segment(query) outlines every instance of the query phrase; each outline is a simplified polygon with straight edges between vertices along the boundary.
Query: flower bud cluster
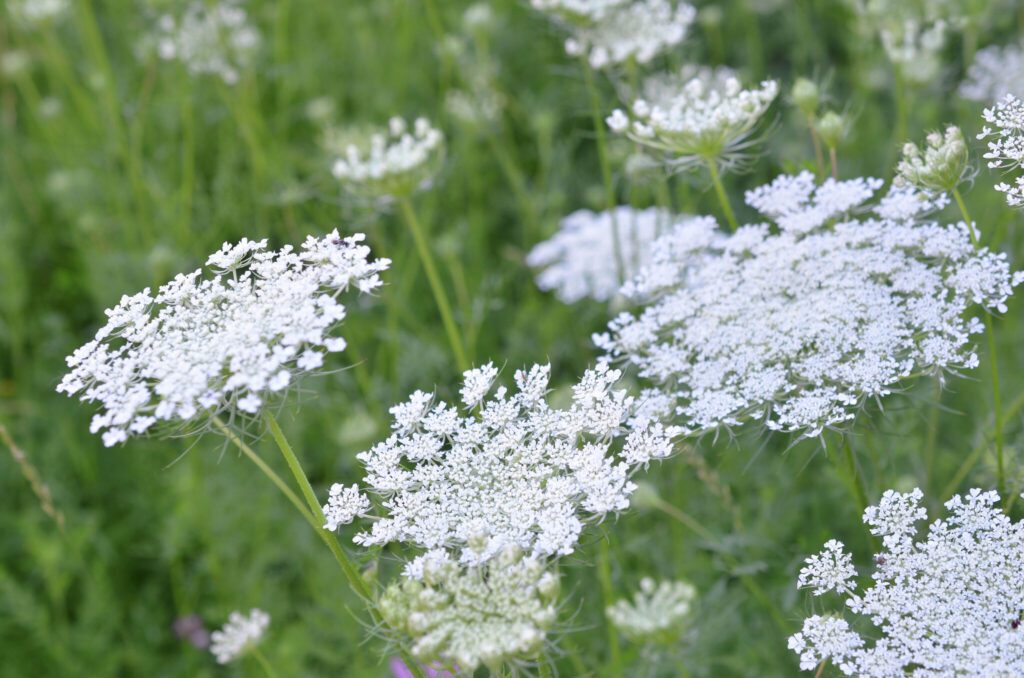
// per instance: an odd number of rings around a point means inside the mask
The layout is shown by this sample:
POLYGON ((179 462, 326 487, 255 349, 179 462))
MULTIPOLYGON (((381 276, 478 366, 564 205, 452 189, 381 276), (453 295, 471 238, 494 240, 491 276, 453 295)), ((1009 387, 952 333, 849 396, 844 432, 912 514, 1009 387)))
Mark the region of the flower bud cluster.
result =
POLYGON ((911 185, 929 192, 949 192, 956 188, 961 181, 967 168, 968 150, 962 133, 959 127, 952 125, 947 127, 945 133, 933 132, 926 137, 927 143, 923 151, 916 144, 908 142, 903 146, 903 156, 896 169, 897 177, 894 183, 898 186, 911 185))
POLYGON ((628 638, 635 642, 661 642, 667 644, 677 642, 689 618, 696 591, 689 583, 681 581, 667 581, 655 582, 652 578, 646 577, 641 580, 639 590, 635 592, 632 601, 619 600, 606 609, 606 615, 613 625, 628 638))
POLYGON ((343 156, 335 161, 332 170, 333 175, 353 194, 376 199, 387 199, 406 196, 430 186, 443 162, 445 151, 444 135, 424 118, 415 119, 411 131, 405 120, 394 116, 389 122, 387 133, 377 132, 370 136, 368 146, 363 148, 353 142, 348 145, 343 156))
POLYGON ((190 74, 210 74, 219 76, 226 84, 233 85, 239 80, 241 71, 251 63, 260 43, 260 33, 251 24, 242 0, 220 0, 214 4, 194 1, 188 4, 180 16, 165 14, 158 19, 155 40, 158 55, 165 60, 177 60, 182 62, 190 74))
POLYGON ((210 637, 210 650, 219 664, 227 664, 242 656, 250 649, 260 642, 269 626, 270 616, 265 612, 259 609, 252 609, 248 616, 236 611, 231 613, 228 621, 222 629, 214 631, 210 637))
POLYGON ((686 162, 694 160, 719 160, 742 150, 756 125, 778 94, 778 84, 774 81, 765 81, 755 89, 745 89, 735 77, 719 78, 716 73, 709 70, 686 82, 674 95, 656 103, 637 98, 627 110, 615 109, 606 121, 612 132, 624 134, 639 144, 664 152, 672 162, 686 162))

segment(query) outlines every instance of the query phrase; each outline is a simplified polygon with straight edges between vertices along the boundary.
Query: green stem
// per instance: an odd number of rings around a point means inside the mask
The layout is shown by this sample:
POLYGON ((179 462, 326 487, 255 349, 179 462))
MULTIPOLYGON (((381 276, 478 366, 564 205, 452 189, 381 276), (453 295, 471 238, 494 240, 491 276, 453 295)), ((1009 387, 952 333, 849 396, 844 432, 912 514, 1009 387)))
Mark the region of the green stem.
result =
MULTIPOLYGON (((323 528, 325 520, 322 508, 310 483, 298 459, 273 414, 267 409, 264 416, 275 442, 286 462, 308 505, 310 514, 317 532, 331 551, 342 570, 352 590, 366 603, 368 613, 375 624, 380 624, 381 620, 376 610, 371 606, 373 596, 369 586, 361 574, 356 564, 340 545, 335 534, 323 528)), ((416 678, 424 678, 419 665, 409 654, 405 648, 401 646, 400 651, 403 660, 416 678)))
MULTIPOLYGON (((987 447, 991 437, 988 432, 984 432, 981 440, 964 460, 952 478, 943 489, 939 495, 942 499, 951 496, 970 472, 987 447)), ((1024 392, 1015 398, 1007 407, 1004 414, 1009 417, 1015 416, 1018 411, 1024 408, 1024 392)))
POLYGON ((707 157, 706 162, 712 182, 719 202, 729 226, 731 232, 735 232, 738 228, 738 223, 721 180, 715 159, 707 157))
POLYGON ((592 121, 595 134, 599 161, 605 193, 606 207, 610 212, 613 241, 613 248, 617 277, 620 283, 625 282, 625 267, 620 245, 619 231, 617 221, 613 212, 616 200, 602 112, 601 102, 596 86, 593 71, 589 63, 584 56, 582 63, 586 88, 590 99, 592 121))
POLYGON ((552 678, 552 672, 550 667, 546 661, 541 661, 538 667, 539 678, 552 678))
POLYGON ((268 678, 277 678, 277 673, 258 647, 254 646, 251 651, 252 655, 257 661, 268 678))
POLYGON ((838 180, 838 167, 837 152, 836 147, 830 145, 829 150, 829 158, 831 171, 831 175, 834 180, 838 180))
POLYGON ((808 124, 813 145, 818 179, 821 180, 825 174, 824 158, 820 136, 817 131, 813 119, 808 118, 808 124))
MULTIPOLYGON (((611 573, 609 542, 609 538, 602 538, 599 543, 597 570, 600 583, 604 609, 610 608, 614 603, 614 590, 611 573)), ((617 631, 614 626, 605 619, 609 656, 608 676, 621 677, 623 673, 621 650, 617 631)))
MULTIPOLYGON (((994 433, 997 462, 997 488, 1000 496, 1005 496, 1005 479, 1003 419, 995 336, 991 316, 986 312, 983 317, 987 335, 989 359, 991 373, 995 427, 994 433)), ((976 233, 974 223, 971 218, 966 205, 958 188, 954 187, 952 193, 967 225, 969 234, 975 249, 980 249, 980 243, 976 233)))
POLYGON ((420 258, 425 271, 437 305, 441 314, 443 324, 459 370, 464 372, 470 368, 463 342, 454 319, 449 301, 439 276, 433 256, 428 245, 421 226, 410 201, 407 197, 403 197, 398 200, 403 217, 411 232, 420 258))

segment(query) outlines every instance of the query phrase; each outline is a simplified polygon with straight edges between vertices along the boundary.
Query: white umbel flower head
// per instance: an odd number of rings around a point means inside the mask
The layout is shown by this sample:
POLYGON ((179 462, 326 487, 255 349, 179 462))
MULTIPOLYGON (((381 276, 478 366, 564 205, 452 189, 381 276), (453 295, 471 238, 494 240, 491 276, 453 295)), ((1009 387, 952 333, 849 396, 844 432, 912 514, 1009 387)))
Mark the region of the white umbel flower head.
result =
POLYGON ((989 46, 977 52, 964 80, 960 85, 959 94, 966 99, 986 103, 996 102, 1009 94, 1019 98, 1024 96, 1024 46, 1019 43, 1003 46, 989 46))
MULTIPOLYGON (((614 387, 620 374, 603 364, 588 371, 574 388, 572 402, 566 409, 552 409, 547 401, 550 367, 537 365, 515 373, 516 391, 490 385, 498 371, 491 364, 465 373, 462 409, 416 391, 407 402, 392 408, 394 433, 385 441, 356 456, 366 467, 365 486, 382 501, 383 515, 374 520, 371 529, 356 536, 355 541, 366 546, 402 541, 425 551, 445 549, 465 565, 487 562, 511 544, 538 558, 571 554, 586 523, 626 508, 635 486, 628 477, 634 468, 671 454, 668 432, 658 425, 638 426, 626 432, 624 425, 633 412, 634 399, 614 387)), ((410 573, 420 567, 414 560, 410 573)))
POLYGON ((979 361, 969 338, 982 330, 982 322, 966 313, 975 304, 1001 313, 1021 274, 1011 275, 1005 255, 974 248, 967 225, 920 221, 921 212, 949 202, 942 196, 929 201, 911 189, 893 189, 866 217, 851 216, 882 184, 874 179, 828 180, 818 187, 810 173, 784 177, 747 194, 747 202, 777 224, 777 234, 765 224, 746 225, 730 236, 715 238, 710 220, 686 222, 654 245, 654 262, 622 290, 643 307, 637 314, 624 313, 612 321, 609 333, 594 337, 610 359, 631 362, 654 386, 650 403, 667 396, 672 420, 691 435, 756 419, 771 429, 813 436, 852 419, 865 399, 881 397, 911 375, 975 367, 979 361))
POLYGON ((369 499, 361 493, 356 485, 346 487, 338 482, 330 487, 328 504, 322 506, 325 519, 324 529, 332 531, 337 530, 339 526, 351 523, 355 518, 368 512, 371 505, 369 499))
POLYGON ((913 143, 908 142, 903 149, 903 156, 896 169, 897 176, 894 182, 897 186, 910 185, 929 192, 949 192, 956 188, 961 182, 967 169, 968 151, 962 132, 958 126, 950 125, 946 129, 944 134, 933 132, 927 135, 927 144, 923 150, 913 143))
POLYGON ((888 57, 907 81, 914 84, 923 85, 934 81, 943 65, 942 50, 945 44, 946 24, 943 20, 926 23, 911 18, 903 22, 890 22, 879 31, 883 47, 888 57))
POLYGON ((242 656, 261 641, 270 623, 270 615, 259 609, 253 609, 247 616, 237 611, 230 613, 228 621, 222 629, 212 632, 210 650, 219 664, 227 664, 242 656))
POLYGON ((606 616, 621 633, 634 642, 662 642, 668 644, 677 642, 689 618, 696 591, 692 585, 683 581, 666 581, 656 582, 651 578, 647 577, 641 580, 639 590, 635 592, 632 601, 620 599, 606 609, 606 616))
POLYGON ((864 521, 885 545, 874 559, 873 585, 861 593, 853 592, 851 558, 834 539, 800 574, 801 584, 815 586, 815 596, 834 590, 846 595, 846 609, 877 628, 863 635, 852 630, 845 618, 834 616, 806 618, 802 631, 789 638, 789 648, 800 655, 801 669, 812 670, 823 660, 830 660, 845 675, 873 678, 896 676, 984 676, 1008 678, 1024 674, 1024 568, 1020 567, 1024 549, 1024 522, 1013 522, 997 508, 999 494, 975 489, 946 503, 949 518, 932 522, 926 536, 918 534, 917 523, 927 518, 920 490, 904 494, 888 490, 878 505, 865 510, 864 521))
POLYGON ((581 24, 585 25, 602 20, 612 12, 630 4, 634 0, 530 0, 531 6, 535 9, 548 14, 559 20, 572 24, 581 24))
POLYGON ((603 302, 613 298, 620 285, 616 262, 620 257, 624 269, 623 276, 629 278, 650 261, 651 245, 660 235, 669 230, 674 220, 669 211, 656 208, 639 209, 628 206, 620 206, 610 210, 597 213, 585 209, 573 212, 561 221, 560 230, 551 238, 535 246, 526 257, 526 263, 537 271, 536 280, 538 287, 546 291, 554 290, 558 298, 565 303, 574 303, 586 298, 603 302))
POLYGON ((344 350, 346 341, 335 332, 347 314, 337 297, 352 286, 366 294, 381 286, 380 273, 391 263, 383 258, 372 262, 362 234, 341 238, 336 230, 323 238, 309 237, 297 252, 289 245, 277 251, 268 250, 266 240, 255 242, 244 239, 235 246, 227 243, 206 262, 214 275, 204 278, 202 269, 180 275, 153 293, 148 288, 135 295, 123 297, 119 304, 106 312, 108 320, 93 339, 66 358, 70 370, 56 390, 102 406, 92 421, 91 432, 100 432, 107 447, 148 431, 159 422, 189 423, 225 412, 252 416, 260 412, 266 400, 285 391, 302 374, 320 369, 327 354, 344 350))
POLYGON ((557 618, 556 603, 560 588, 557 574, 547 571, 541 561, 523 556, 519 549, 507 546, 496 559, 486 565, 462 567, 449 560, 437 559, 425 565, 421 580, 404 578, 390 585, 381 596, 379 606, 384 622, 410 639, 412 654, 423 663, 439 663, 458 671, 471 673, 482 665, 496 671, 504 664, 514 664, 536 659, 543 650, 546 634, 557 618))
POLYGON ((370 136, 368 148, 361 148, 356 144, 349 144, 343 156, 335 161, 332 172, 345 188, 356 195, 381 200, 407 196, 415 192, 429 187, 442 165, 445 151, 444 135, 424 118, 417 118, 410 129, 406 121, 399 117, 393 117, 389 122, 387 133, 377 132, 370 136))
POLYGON ((604 69, 625 63, 630 60, 640 64, 646 64, 662 53, 681 43, 685 39, 696 16, 696 10, 689 4, 672 0, 635 0, 596 13, 591 16, 600 16, 590 21, 576 25, 565 44, 567 54, 585 58, 593 69, 604 69))
MULTIPOLYGON (((1018 170, 1024 167, 1024 102, 1009 93, 1001 101, 983 111, 983 118, 987 124, 976 137, 981 140, 987 140, 988 150, 984 155, 989 168, 1007 170, 1018 170)), ((1006 195, 1007 203, 1012 207, 1024 207, 1024 176, 1016 178, 1013 184, 1002 182, 996 184, 995 188, 1006 195)))
POLYGON ((218 76, 229 86, 238 82, 241 72, 251 64, 261 41, 260 33, 251 23, 244 6, 244 0, 219 0, 213 4, 195 1, 188 3, 180 16, 165 14, 157 21, 155 42, 158 55, 165 60, 179 60, 191 75, 210 74, 218 76))
POLYGON ((744 89, 739 80, 708 68, 681 86, 671 97, 662 90, 659 101, 635 100, 626 112, 617 108, 605 121, 613 132, 624 134, 639 144, 665 153, 671 165, 684 165, 697 161, 727 162, 739 158, 743 150, 749 147, 753 130, 779 92, 776 81, 765 81, 755 89, 744 89))

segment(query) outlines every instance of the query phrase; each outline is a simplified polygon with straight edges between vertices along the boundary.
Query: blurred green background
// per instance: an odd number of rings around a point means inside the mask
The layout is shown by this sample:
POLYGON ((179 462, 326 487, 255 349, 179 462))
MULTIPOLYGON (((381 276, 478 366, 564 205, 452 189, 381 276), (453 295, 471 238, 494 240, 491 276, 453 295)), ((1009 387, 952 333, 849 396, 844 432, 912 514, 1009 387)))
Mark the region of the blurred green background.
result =
MULTIPOLYGON (((347 199, 329 174, 331 159, 321 143, 327 127, 381 125, 392 115, 428 116, 448 135, 448 160, 435 188, 415 198, 474 360, 513 367, 550 360, 556 384, 569 384, 596 355, 589 338, 610 318, 607 306, 590 302, 567 306, 537 290, 522 257, 572 209, 603 207, 603 191, 580 64, 564 55, 561 33, 519 0, 496 0, 470 7, 460 0, 357 0, 318 2, 253 0, 245 5, 263 38, 256 59, 233 88, 139 49, 158 16, 175 3, 77 0, 59 20, 28 26, 0 17, 0 421, 24 456, 0 449, 0 676, 170 676, 259 675, 251 659, 224 668, 174 634, 174 619, 194 613, 216 629, 233 609, 263 608, 274 618, 263 650, 282 676, 388 676, 388 652, 349 612, 358 608, 325 548, 266 480, 220 438, 137 441, 109 450, 88 433, 89 409, 54 392, 67 354, 90 338, 119 297, 196 267, 225 240, 269 237, 275 246, 331 230, 365 231, 378 254, 395 259, 380 297, 354 302, 343 330, 358 367, 309 380, 280 417, 322 497, 331 481, 358 481, 355 454, 387 434, 387 408, 419 387, 451 395, 458 377, 411 241, 396 216, 347 199), (34 466, 64 524, 47 514, 23 472, 34 466), (466 115, 457 98, 492 102, 494 110, 466 115)), ((831 536, 845 540, 863 563, 870 552, 850 494, 817 440, 801 443, 752 431, 700 441, 644 478, 665 502, 694 516, 714 538, 706 539, 647 505, 591 532, 586 546, 567 561, 559 640, 585 658, 582 668, 552 653, 562 676, 601 671, 607 649, 594 561, 598 539, 610 538, 613 582, 620 597, 630 594, 642 576, 688 578, 700 591, 699 611, 683 643, 659 653, 623 645, 631 675, 795 675, 798 667, 784 640, 814 607, 794 585, 801 560, 831 536)), ((797 75, 818 79, 828 94, 827 105, 851 116, 850 136, 838 153, 841 175, 890 177, 901 143, 891 67, 874 38, 857 31, 851 10, 834 0, 744 1, 705 3, 691 39, 647 69, 672 68, 688 62, 730 64, 748 80, 775 76, 786 93, 797 75)), ((853 443, 873 501, 886 488, 926 487, 934 508, 954 490, 995 484, 987 440, 993 426, 989 377, 981 370, 949 381, 940 401, 934 382, 924 380, 861 416, 853 443)), ((907 91, 906 134, 915 141, 944 122, 959 122, 970 140, 981 126, 980 106, 953 96, 973 46, 953 34, 938 78, 907 91)), ((748 174, 725 178, 742 219, 742 191, 814 162, 806 127, 786 98, 780 97, 763 155, 748 174)), ((1017 302, 997 326, 1011 476, 1019 488, 1024 318, 1017 302)), ((965 195, 987 241, 1021 260, 1020 219, 992 189, 995 175, 983 168, 965 195)), ((718 214, 703 175, 679 175, 670 182, 678 212, 718 214)), ((630 146, 617 140, 612 148, 619 201, 653 205, 653 191, 620 171, 630 146)), ((1015 40, 1018 14, 1006 12, 976 37, 978 45, 1015 40)), ((615 106, 615 87, 601 76, 603 108, 615 106)), ((395 568, 385 553, 381 576, 395 568)))

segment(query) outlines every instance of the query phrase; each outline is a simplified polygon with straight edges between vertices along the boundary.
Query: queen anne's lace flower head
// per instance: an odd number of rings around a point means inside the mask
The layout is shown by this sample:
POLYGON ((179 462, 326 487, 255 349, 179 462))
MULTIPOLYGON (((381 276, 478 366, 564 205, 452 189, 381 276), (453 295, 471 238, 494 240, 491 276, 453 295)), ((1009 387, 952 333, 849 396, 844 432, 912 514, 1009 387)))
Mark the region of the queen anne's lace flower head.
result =
POLYGON ((566 52, 571 56, 585 57, 592 68, 602 69, 624 63, 631 59, 640 64, 648 63, 658 55, 679 44, 685 39, 696 16, 696 10, 689 4, 672 0, 634 0, 591 13, 588 17, 590 21, 578 21, 573 28, 571 37, 566 40, 566 52))
POLYGON ((644 306, 638 314, 624 313, 610 323, 610 333, 594 337, 609 359, 629 361, 654 385, 647 402, 672 405, 670 416, 686 433, 695 434, 752 420, 763 421, 768 428, 810 436, 852 419, 864 399, 882 397, 911 375, 974 367, 978 361, 969 337, 983 329, 980 321, 965 314, 973 304, 1001 312, 1021 274, 1011 275, 1005 255, 975 250, 966 224, 945 225, 920 219, 923 212, 948 202, 941 196, 929 200, 910 189, 894 189, 864 217, 851 216, 881 185, 874 179, 829 180, 817 187, 810 173, 784 177, 747 194, 747 202, 777 223, 777 234, 766 224, 746 225, 728 237, 715 233, 712 220, 690 220, 653 245, 654 261, 622 289, 626 295, 644 306))
POLYGON ((657 208, 638 209, 627 206, 621 206, 598 214, 587 209, 574 212, 562 220, 560 230, 550 239, 535 246, 526 257, 526 263, 537 270, 536 283, 542 290, 554 290, 561 301, 571 303, 587 298, 605 302, 614 296, 620 285, 616 261, 621 258, 624 278, 629 278, 649 263, 652 243, 672 225, 674 219, 668 211, 657 208))
POLYGON ((930 192, 943 192, 952 191, 962 180, 967 169, 968 151, 962 132, 956 125, 949 125, 943 134, 932 132, 926 137, 927 145, 923 150, 915 144, 908 142, 903 149, 903 156, 896 169, 897 176, 893 183, 899 186, 908 184, 930 192))
POLYGON ((709 70, 699 72, 672 95, 662 91, 658 101, 636 99, 626 112, 616 108, 606 121, 611 131, 624 134, 639 144, 664 152, 672 163, 685 164, 697 160, 722 162, 734 159, 748 146, 755 127, 778 93, 776 81, 766 81, 754 89, 745 89, 735 77, 722 77, 722 72, 709 70))
POLYGON ((376 199, 387 199, 406 196, 430 186, 443 162, 445 149, 444 135, 424 118, 417 118, 410 130, 404 118, 394 117, 389 121, 387 133, 377 132, 370 136, 368 149, 353 143, 348 145, 343 156, 335 161, 332 171, 334 176, 353 194, 376 199))
POLYGON ((248 616, 236 611, 231 613, 228 621, 222 629, 214 631, 210 637, 211 641, 210 650, 219 664, 226 664, 245 654, 250 649, 261 641, 270 623, 270 616, 264 611, 257 609, 252 609, 248 616))
POLYGON ((425 566, 421 580, 404 578, 386 588, 379 601, 379 608, 386 624, 411 639, 412 654, 421 662, 437 662, 462 672, 471 672, 482 665, 497 670, 500 666, 535 659, 543 649, 547 631, 553 626, 557 615, 556 604, 560 587, 557 575, 546 570, 539 560, 526 557, 515 546, 505 547, 496 559, 485 565, 463 567, 443 558, 435 559, 425 566))
POLYGON ((289 245, 277 251, 268 250, 266 240, 226 244, 206 261, 214 275, 204 279, 201 270, 179 275, 152 294, 149 287, 136 295, 123 297, 118 306, 106 312, 108 320, 93 339, 66 358, 70 370, 56 390, 103 406, 92 420, 91 432, 101 432, 107 447, 148 431, 159 422, 189 422, 226 411, 257 414, 267 398, 285 391, 299 375, 320 369, 327 353, 344 351, 346 341, 335 333, 347 310, 336 298, 352 286, 367 294, 381 285, 380 273, 390 265, 387 259, 371 261, 362 233, 342 239, 336 230, 322 238, 309 237, 298 252, 289 245))
POLYGON ((950 518, 930 524, 927 538, 919 537, 917 523, 927 518, 920 490, 905 494, 887 491, 878 506, 867 509, 864 518, 872 533, 883 538, 885 547, 874 559, 873 585, 862 593, 855 593, 851 558, 834 539, 819 556, 810 559, 800 575, 800 586, 814 586, 816 596, 833 590, 846 595, 846 609, 870 621, 878 630, 860 635, 843 617, 815 615, 805 620, 802 631, 789 638, 789 648, 800 655, 800 668, 812 671, 821 661, 830 660, 846 675, 865 677, 979 675, 1008 678, 1024 674, 1024 568, 1020 567, 1024 546, 1024 522, 1013 522, 997 508, 999 494, 975 489, 946 503, 950 518))
POLYGON ((879 31, 883 47, 889 59, 909 82, 922 85, 934 81, 943 63, 941 52, 945 44, 946 34, 946 22, 939 20, 929 23, 909 19, 903 22, 890 22, 879 31))
POLYGON ((196 1, 190 2, 180 16, 165 14, 158 19, 155 41, 158 55, 165 60, 180 60, 191 74, 211 74, 219 76, 226 84, 233 85, 239 80, 240 72, 250 65, 260 42, 260 34, 251 24, 242 0, 219 0, 213 4, 196 1))
POLYGON ((1019 98, 1024 96, 1024 46, 1018 43, 1004 46, 990 46, 978 51, 959 89, 960 95, 965 99, 987 103, 995 102, 1010 94, 1019 98))
MULTIPOLYGON (((571 406, 555 410, 547 404, 549 366, 538 366, 515 372, 516 391, 500 387, 488 398, 497 369, 491 364, 466 372, 461 393, 465 411, 422 392, 413 393, 409 401, 393 408, 393 434, 385 441, 356 456, 366 467, 365 485, 381 500, 383 512, 368 531, 356 535, 356 542, 367 546, 402 541, 425 551, 447 550, 466 565, 488 561, 512 544, 536 557, 571 554, 586 522, 626 508, 635 485, 629 480, 631 469, 671 453, 667 432, 659 425, 639 426, 625 434, 624 424, 631 414, 635 401, 623 391, 613 389, 620 373, 603 365, 588 371, 574 388, 571 406), (611 448, 620 441, 621 449, 614 455, 611 448)), ((431 552, 412 563, 407 571, 414 574, 422 569, 422 559, 437 555, 431 552)))
POLYGON ((633 0, 531 0, 531 6, 535 9, 548 14, 560 20, 573 24, 589 24, 603 19, 611 13, 633 2, 633 0))
MULTIPOLYGON (((983 118, 987 124, 977 136, 978 139, 987 139, 988 150, 983 156, 988 162, 988 168, 1008 170, 1018 170, 1024 167, 1024 102, 1009 93, 999 102, 983 111, 983 118), (987 125, 994 125, 994 129, 987 125)), ((1003 182, 999 183, 995 186, 996 190, 1005 193, 1008 204, 1013 207, 1024 207, 1024 176, 1016 178, 1013 185, 1003 182)))
POLYGON ((690 615, 691 608, 696 592, 693 586, 684 581, 664 581, 656 583, 652 578, 643 578, 640 583, 640 589, 634 593, 632 601, 620 599, 606 609, 606 615, 613 625, 628 638, 636 642, 659 642, 670 643, 677 642, 690 615))

